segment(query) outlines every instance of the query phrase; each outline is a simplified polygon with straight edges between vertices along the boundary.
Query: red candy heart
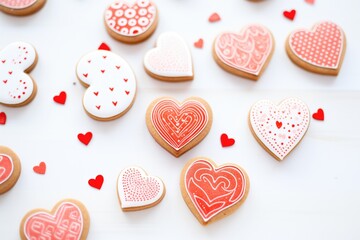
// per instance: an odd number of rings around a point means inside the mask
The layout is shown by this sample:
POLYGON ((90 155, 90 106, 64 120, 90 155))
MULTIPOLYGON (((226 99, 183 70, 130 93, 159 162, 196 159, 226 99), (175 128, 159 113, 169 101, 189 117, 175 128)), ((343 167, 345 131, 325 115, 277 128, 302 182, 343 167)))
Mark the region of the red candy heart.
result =
POLYGON ((310 4, 314 4, 315 2, 315 0, 305 0, 306 3, 310 4))
POLYGON ((316 113, 315 113, 311 116, 316 120, 323 121, 324 119, 324 113, 323 109, 319 108, 316 113))
POLYGON ((66 92, 62 91, 61 93, 60 91, 60 94, 53 97, 53 100, 57 103, 61 104, 65 104, 67 95, 66 96, 66 92))
POLYGON ((45 174, 46 170, 46 163, 44 162, 39 162, 41 163, 37 166, 34 166, 33 169, 35 173, 40 174, 45 174))
POLYGON ((86 145, 88 145, 91 140, 93 136, 94 135, 90 132, 85 133, 87 134, 81 134, 83 133, 78 134, 78 137, 79 141, 86 145))
POLYGON ((296 10, 292 9, 294 10, 288 11, 284 11, 283 14, 285 17, 291 20, 294 20, 296 14, 296 10))
POLYGON ((216 22, 221 20, 221 19, 218 13, 214 13, 209 17, 208 21, 209 19, 209 22, 216 22))
POLYGON ((200 38, 196 43, 195 41, 194 46, 197 48, 203 48, 203 44, 204 42, 202 38, 200 38))
POLYGON ((88 182, 88 184, 92 187, 97 189, 100 190, 103 184, 104 180, 103 176, 101 175, 97 175, 95 179, 90 179, 88 182))
POLYGON ((235 141, 233 138, 228 138, 228 135, 224 133, 221 136, 221 143, 222 147, 228 147, 234 145, 235 141))
POLYGON ((0 112, 0 123, 1 125, 5 125, 6 123, 7 117, 5 113, 6 112, 0 112))

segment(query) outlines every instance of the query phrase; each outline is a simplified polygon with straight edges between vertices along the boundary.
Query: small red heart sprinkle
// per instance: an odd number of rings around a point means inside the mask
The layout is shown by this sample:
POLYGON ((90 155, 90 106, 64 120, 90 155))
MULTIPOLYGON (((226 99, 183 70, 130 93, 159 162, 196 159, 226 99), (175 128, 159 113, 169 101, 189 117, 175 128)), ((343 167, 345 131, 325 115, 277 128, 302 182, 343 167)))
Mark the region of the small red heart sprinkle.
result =
POLYGON ((121 66, 116 66, 117 69, 120 69, 121 66))
POLYGON ((106 70, 101 70, 101 73, 104 73, 105 71, 106 70))
POLYGON ((221 139, 220 137, 222 147, 228 147, 234 145, 235 141, 233 138, 229 138, 227 134, 223 133, 222 135, 221 133, 221 139))
POLYGON ((296 14, 296 10, 292 9, 294 10, 288 11, 284 11, 283 14, 285 17, 291 20, 294 20, 296 14))
POLYGON ((218 13, 215 13, 211 14, 208 20, 210 22, 216 22, 221 20, 221 19, 218 13))
POLYGON ((93 136, 92 132, 88 132, 85 134, 79 133, 78 136, 79 141, 85 145, 88 145, 91 140, 93 136))
POLYGON ((5 113, 6 112, 0 112, 0 123, 1 125, 5 125, 6 123, 7 117, 5 113))
POLYGON ((130 91, 125 91, 126 94, 129 95, 130 91))
POLYGON ((112 102, 114 106, 116 106, 118 102, 116 101, 115 103, 114 101, 112 102))
POLYGON ((6 84, 8 81, 9 80, 4 80, 2 81, 6 84))
POLYGON ((324 119, 324 113, 323 109, 319 108, 316 113, 315 113, 311 116, 316 120, 323 121, 324 119))
POLYGON ((2 63, 5 63, 6 61, 7 60, 2 60, 2 63))
POLYGON ((101 43, 101 44, 98 49, 98 50, 102 50, 111 51, 110 47, 105 43, 101 43))
POLYGON ((98 96, 99 92, 94 92, 93 91, 94 95, 98 96))
POLYGON ((101 105, 95 107, 99 110, 100 110, 101 106, 101 105))
POLYGON ((88 184, 92 187, 97 189, 100 190, 102 186, 104 181, 104 177, 101 175, 97 175, 95 179, 90 179, 88 180, 88 184))
POLYGON ((194 46, 197 48, 201 48, 199 49, 203 48, 203 44, 204 42, 202 38, 200 38, 196 43, 195 41, 194 46))
POLYGON ((115 89, 113 87, 109 87, 110 91, 113 91, 115 89))
POLYGON ((124 81, 127 82, 129 80, 125 78, 124 77, 124 81))
POLYGON ((305 0, 306 3, 310 4, 314 4, 315 2, 315 0, 305 0))
POLYGON ((65 91, 61 91, 60 94, 53 97, 53 100, 57 103, 61 104, 65 104, 67 96, 65 91))
POLYGON ((36 166, 33 167, 34 172, 38 174, 45 174, 46 170, 46 163, 44 162, 40 162, 40 164, 36 166))
POLYGON ((282 126, 282 122, 276 121, 276 125, 279 130, 282 126))
POLYGON ((82 75, 85 77, 88 77, 88 73, 82 75))
POLYGON ((11 75, 13 72, 11 71, 7 72, 11 75))

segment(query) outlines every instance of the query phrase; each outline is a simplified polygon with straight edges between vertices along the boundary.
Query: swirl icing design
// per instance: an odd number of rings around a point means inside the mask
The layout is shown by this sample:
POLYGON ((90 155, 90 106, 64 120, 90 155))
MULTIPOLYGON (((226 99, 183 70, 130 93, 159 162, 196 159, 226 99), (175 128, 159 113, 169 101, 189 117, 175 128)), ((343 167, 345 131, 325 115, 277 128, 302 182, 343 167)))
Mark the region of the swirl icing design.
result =
POLYGON ((246 194, 247 182, 245 175, 241 169, 233 165, 224 165, 217 168, 207 160, 202 159, 198 159, 191 164, 186 171, 184 179, 184 183, 186 191, 197 211, 205 222, 208 222, 212 217, 240 202, 246 194))
POLYGON ((151 114, 151 121, 157 132, 165 142, 169 144, 173 149, 178 150, 182 148, 199 135, 205 128, 209 120, 207 111, 203 104, 198 101, 192 100, 185 101, 183 104, 179 105, 172 99, 164 99, 155 104, 151 114))
POLYGON ((250 124, 253 131, 257 138, 277 159, 282 160, 292 151, 301 140, 305 134, 309 126, 310 120, 310 114, 308 108, 305 103, 298 99, 294 98, 289 98, 285 100, 278 106, 267 100, 262 100, 258 102, 251 108, 250 115, 250 124))
POLYGON ((0 154, 0 185, 7 181, 11 176, 12 175, 14 170, 14 166, 12 158, 9 156, 4 154, 0 154))
POLYGON ((225 32, 219 35, 215 41, 214 49, 216 54, 220 61, 233 68, 257 76, 261 71, 273 51, 273 45, 274 45, 271 33, 267 28, 259 25, 251 25, 243 29, 240 33, 225 32))
POLYGON ((147 0, 138 0, 131 4, 125 1, 117 1, 111 4, 108 8, 105 13, 105 21, 108 27, 115 32, 122 35, 127 36, 136 36, 142 34, 148 30, 155 21, 157 12, 155 5, 151 1, 147 0))
POLYGON ((323 22, 314 26, 311 31, 307 30, 299 30, 292 33, 289 38, 289 42, 291 51, 299 58, 304 61, 315 66, 325 68, 333 69, 337 69, 341 61, 341 57, 344 49, 344 45, 345 37, 342 30, 339 26, 334 23, 330 22, 323 22))
POLYGON ((3 6, 8 8, 17 9, 21 9, 29 7, 37 2, 39 0, 0 0, 0 6, 3 6))
POLYGON ((37 240, 43 239, 62 240, 68 239, 75 240, 80 240, 83 230, 83 218, 82 213, 78 206, 71 202, 63 202, 57 209, 54 215, 45 212, 41 212, 35 213, 31 215, 26 219, 23 230, 26 238, 28 239, 37 240))
POLYGON ((25 102, 30 98, 31 98, 34 90, 34 85, 33 81, 29 75, 24 72, 25 71, 33 66, 35 63, 37 55, 35 50, 30 44, 22 42, 15 42, 10 44, 0 51, 0 103, 11 105, 16 105, 21 104, 25 102))

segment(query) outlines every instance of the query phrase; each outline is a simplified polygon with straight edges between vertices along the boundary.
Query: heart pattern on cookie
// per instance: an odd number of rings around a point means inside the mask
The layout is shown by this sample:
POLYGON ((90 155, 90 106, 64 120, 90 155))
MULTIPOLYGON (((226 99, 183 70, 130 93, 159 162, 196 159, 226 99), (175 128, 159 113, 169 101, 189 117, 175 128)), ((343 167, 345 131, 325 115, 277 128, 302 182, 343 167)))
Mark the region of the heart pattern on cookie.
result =
POLYGON ((0 6, 2 6, 13 9, 22 9, 27 8, 31 6, 37 2, 39 0, 0 0, 0 6))
POLYGON ((86 113, 96 120, 113 120, 125 114, 131 107, 135 98, 136 92, 136 81, 135 76, 129 64, 124 59, 110 51, 104 50, 104 44, 101 45, 101 50, 94 51, 82 57, 77 66, 76 70, 78 78, 84 86, 88 87, 83 98, 83 105, 86 113))
POLYGON ((258 102, 251 108, 249 116, 249 121, 252 132, 261 145, 278 160, 283 160, 300 142, 306 133, 310 123, 310 115, 309 110, 306 104, 297 98, 289 98, 282 101, 278 106, 268 100, 262 100, 258 102))
POLYGON ((118 194, 121 206, 124 211, 129 210, 138 210, 154 206, 161 201, 164 196, 165 192, 165 188, 163 183, 161 179, 157 177, 152 176, 148 176, 146 172, 142 169, 136 166, 132 166, 122 170, 118 178, 118 186, 117 184, 118 194))
POLYGON ((181 188, 184 199, 194 214, 202 224, 206 224, 211 221, 211 219, 218 215, 223 215, 218 218, 228 215, 235 207, 240 206, 247 196, 249 189, 249 181, 246 172, 242 170, 239 166, 233 164, 229 164, 218 166, 210 160, 205 158, 197 158, 189 161, 183 169, 181 177, 181 188))
POLYGON ((222 33, 215 39, 214 48, 215 59, 219 64, 222 67, 226 70, 235 74, 253 79, 257 79, 265 68, 270 59, 274 49, 274 41, 271 32, 266 27, 259 25, 250 25, 242 29, 241 33, 226 32, 222 33))
POLYGON ((26 104, 33 98, 36 91, 35 84, 30 76, 26 73, 33 68, 36 63, 37 59, 37 55, 35 49, 30 44, 23 42, 15 42, 10 44, 0 51, 0 104, 4 104, 10 106, 21 106, 26 104))
POLYGON ((0 185, 7 181, 11 176, 14 170, 14 165, 11 157, 7 155, 3 154, 0 154, 0 185))
POLYGON ((325 68, 333 71, 336 75, 339 70, 343 59, 345 48, 345 36, 341 28, 334 23, 327 21, 316 24, 311 30, 302 29, 292 32, 288 38, 288 52, 290 57, 300 61, 299 65, 303 67, 303 62, 313 68, 309 70, 322 73, 325 68))
POLYGON ((176 33, 172 32, 167 32, 160 35, 157 40, 156 44, 156 48, 149 50, 146 54, 144 58, 144 65, 147 72, 152 76, 158 79, 163 80, 172 80, 174 81, 189 80, 193 79, 193 67, 191 55, 190 50, 182 37, 176 33))

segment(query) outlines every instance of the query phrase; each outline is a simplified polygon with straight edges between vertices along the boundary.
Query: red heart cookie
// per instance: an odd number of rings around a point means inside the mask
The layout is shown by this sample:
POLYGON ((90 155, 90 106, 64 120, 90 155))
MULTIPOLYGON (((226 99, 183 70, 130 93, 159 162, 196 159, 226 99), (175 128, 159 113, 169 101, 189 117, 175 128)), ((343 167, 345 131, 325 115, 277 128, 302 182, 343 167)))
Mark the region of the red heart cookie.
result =
POLYGON ((161 179, 157 177, 152 176, 148 176, 144 170, 135 166, 134 166, 123 169, 118 178, 117 189, 119 200, 123 211, 131 211, 140 210, 154 206, 158 204, 163 198, 165 194, 165 187, 161 179))
POLYGON ((90 221, 88 213, 84 205, 78 201, 71 199, 67 199, 58 203, 51 212, 41 209, 36 209, 26 214, 21 222, 20 231, 21 240, 32 239, 64 239, 85 240, 88 233, 90 221))
POLYGON ((197 218, 199 222, 205 225, 228 215, 238 208, 245 200, 248 194, 249 188, 249 180, 245 171, 240 167, 234 164, 227 164, 219 166, 209 159, 203 158, 197 158, 189 161, 182 170, 180 184, 183 197, 192 212, 197 218))
POLYGON ((212 121, 212 114, 210 106, 203 100, 199 98, 189 98, 180 104, 176 100, 169 98, 161 98, 154 101, 149 107, 147 111, 146 118, 147 125, 150 132, 157 142, 172 154, 177 157, 189 150, 200 142, 207 134, 211 127, 212 121))
POLYGON ((259 78, 270 60, 274 49, 274 41, 271 32, 263 26, 259 25, 249 25, 243 29, 240 33, 225 32, 219 35, 215 40, 213 47, 213 56, 216 61, 222 68, 231 73, 244 77, 255 80, 259 78))
POLYGON ((250 127, 254 135, 260 144, 272 155, 278 160, 283 160, 300 142, 308 129, 310 122, 310 114, 308 108, 305 103, 298 99, 294 98, 288 98, 280 103, 278 106, 267 100, 262 100, 256 103, 250 110, 249 118, 250 127))
POLYGON ((341 67, 345 53, 346 43, 345 35, 340 27, 334 23, 328 21, 324 21, 315 25, 311 30, 296 30, 289 35, 286 46, 287 54, 294 63, 307 70, 317 73, 332 75, 337 75, 341 67))
POLYGON ((56 103, 63 104, 65 104, 67 95, 66 96, 66 92, 62 91, 61 91, 59 95, 54 96, 53 99, 56 103))
POLYGON ((20 175, 21 171, 21 165, 20 160, 16 154, 10 149, 4 146, 0 146, 0 194, 2 194, 10 190, 16 183, 20 175))

